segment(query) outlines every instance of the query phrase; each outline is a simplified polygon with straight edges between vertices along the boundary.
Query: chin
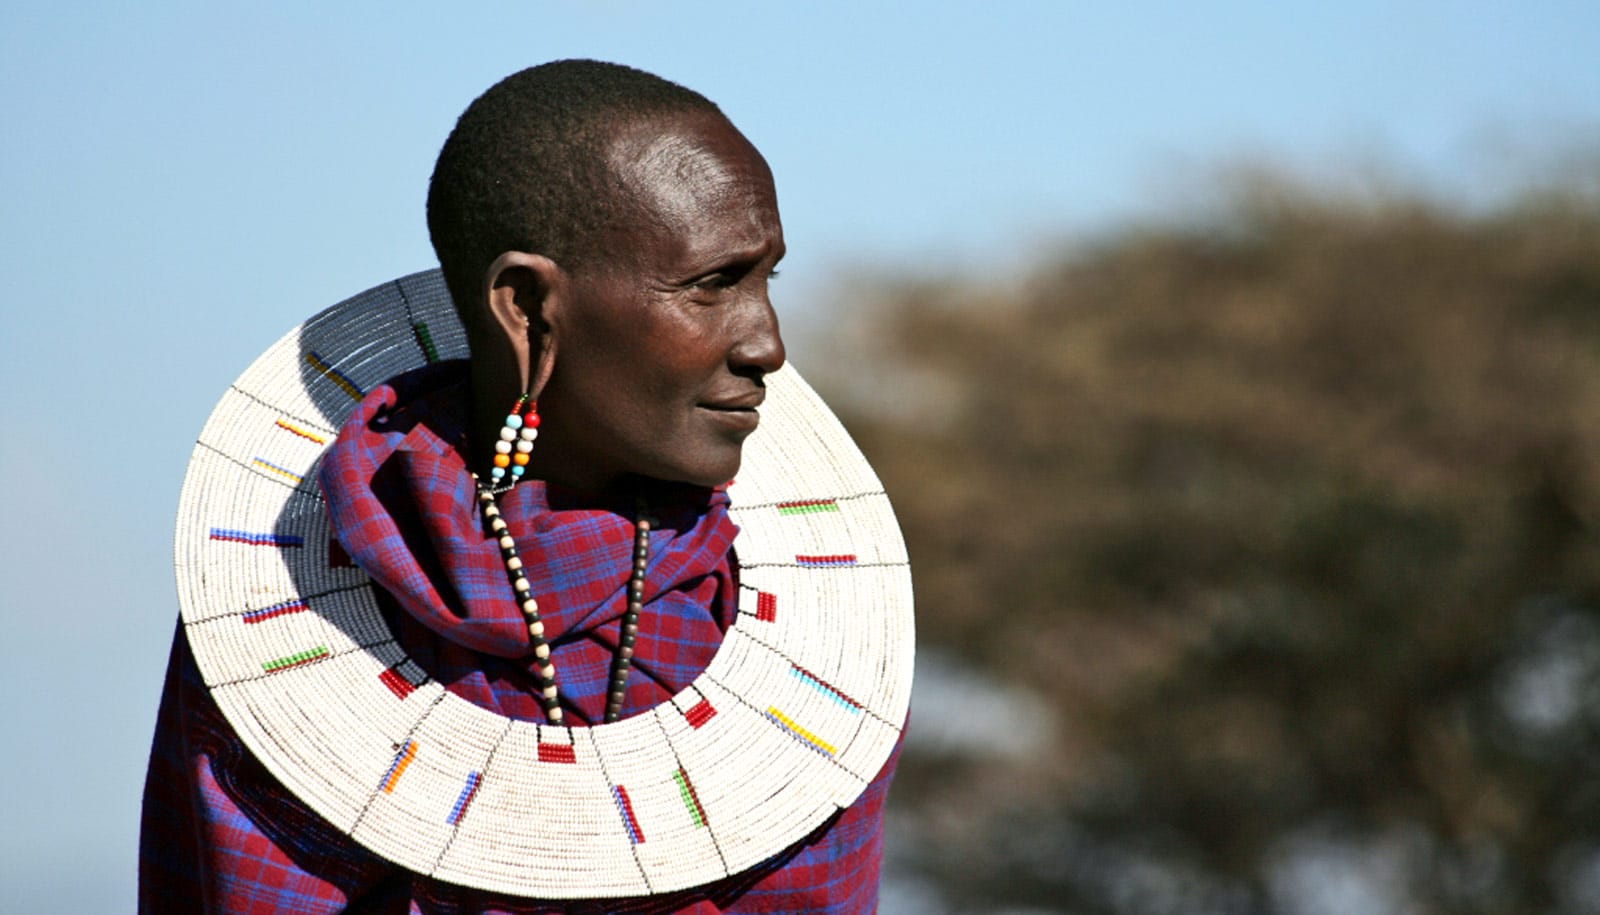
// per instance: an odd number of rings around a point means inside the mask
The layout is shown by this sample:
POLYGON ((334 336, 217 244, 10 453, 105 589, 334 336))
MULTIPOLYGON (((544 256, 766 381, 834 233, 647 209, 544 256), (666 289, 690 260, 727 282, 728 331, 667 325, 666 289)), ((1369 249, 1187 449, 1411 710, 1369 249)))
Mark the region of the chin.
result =
POLYGON ((732 460, 722 460, 691 467, 682 467, 670 475, 662 478, 710 489, 724 485, 734 478, 741 465, 740 456, 736 454, 732 460))

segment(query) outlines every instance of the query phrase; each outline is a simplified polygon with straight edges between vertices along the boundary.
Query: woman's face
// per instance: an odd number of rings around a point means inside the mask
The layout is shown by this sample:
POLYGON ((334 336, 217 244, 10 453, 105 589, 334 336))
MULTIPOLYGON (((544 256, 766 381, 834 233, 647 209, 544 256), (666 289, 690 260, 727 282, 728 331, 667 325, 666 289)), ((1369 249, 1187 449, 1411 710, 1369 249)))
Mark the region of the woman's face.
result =
POLYGON ((603 235, 611 247, 569 275, 566 300, 551 323, 556 347, 552 375, 540 396, 541 436, 534 457, 554 479, 597 490, 626 473, 709 486, 727 482, 739 468, 743 440, 757 427, 766 374, 783 366, 785 353, 767 285, 785 249, 771 174, 760 154, 723 118, 697 115, 625 130, 611 146, 611 166, 619 182, 621 224, 603 235))

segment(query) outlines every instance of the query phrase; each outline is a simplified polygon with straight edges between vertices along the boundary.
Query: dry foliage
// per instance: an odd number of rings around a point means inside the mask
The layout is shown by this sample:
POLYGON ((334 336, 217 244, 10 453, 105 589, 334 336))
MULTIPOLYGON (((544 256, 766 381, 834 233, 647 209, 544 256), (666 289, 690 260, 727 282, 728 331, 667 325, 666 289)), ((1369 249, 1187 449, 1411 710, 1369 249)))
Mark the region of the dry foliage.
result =
POLYGON ((1035 903, 1089 911, 1275 911, 1291 905, 1295 856, 1308 847, 1374 852, 1400 869, 1391 891, 1417 912, 1587 911, 1584 883, 1600 874, 1600 541, 1600 205, 1554 192, 1471 217, 1415 199, 1343 202, 1263 182, 1214 220, 1123 231, 1043 265, 1018 288, 950 281, 895 284, 851 346, 871 370, 841 373, 833 388, 863 406, 848 420, 897 501, 915 566, 921 638, 1047 697, 1057 719, 1050 749, 1023 764, 910 756, 894 802, 925 841, 922 863, 964 907, 1035 903), (871 375, 874 397, 842 388, 871 375))

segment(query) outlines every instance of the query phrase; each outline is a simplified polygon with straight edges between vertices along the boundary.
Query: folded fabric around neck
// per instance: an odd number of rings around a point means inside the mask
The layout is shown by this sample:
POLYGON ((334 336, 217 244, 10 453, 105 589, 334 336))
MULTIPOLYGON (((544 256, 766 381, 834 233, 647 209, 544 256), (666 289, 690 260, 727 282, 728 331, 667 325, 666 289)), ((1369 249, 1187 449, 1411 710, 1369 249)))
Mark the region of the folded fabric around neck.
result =
MULTIPOLYGON (((482 524, 466 459, 470 388, 465 362, 455 360, 405 373, 372 390, 349 418, 323 459, 320 479, 335 534, 354 562, 372 577, 399 643, 426 671, 454 693, 488 710, 523 720, 545 720, 536 700, 527 627, 512 595, 498 546, 482 524)), ((608 673, 626 606, 637 506, 642 500, 654 522, 639 632, 623 717, 650 709, 686 687, 710 662, 735 614, 736 571, 731 549, 738 527, 728 518, 726 492, 633 478, 606 495, 586 494, 529 478, 498 500, 521 555, 549 642, 568 723, 597 723, 603 714, 608 673)))

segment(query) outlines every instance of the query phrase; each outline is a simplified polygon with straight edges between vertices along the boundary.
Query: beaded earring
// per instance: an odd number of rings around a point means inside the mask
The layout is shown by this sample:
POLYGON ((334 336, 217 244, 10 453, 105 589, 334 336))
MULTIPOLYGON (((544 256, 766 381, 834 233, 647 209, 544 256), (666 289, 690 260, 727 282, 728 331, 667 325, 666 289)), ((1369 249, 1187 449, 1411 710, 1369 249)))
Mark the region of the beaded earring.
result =
POLYGON ((519 482, 524 473, 529 460, 534 441, 537 437, 540 420, 536 405, 528 394, 523 393, 513 405, 505 419, 497 441, 491 471, 492 485, 498 487, 504 485, 509 488, 519 482))
MULTIPOLYGON (((486 486, 473 474, 483 518, 498 543, 514 598, 523 614, 533 652, 536 695, 548 722, 559 726, 564 720, 549 642, 545 638, 545 628, 514 540, 496 502, 495 495, 513 488, 525 473, 540 421, 536 406, 528 394, 522 394, 513 405, 505 419, 495 449, 491 473, 492 483, 486 486)), ((645 515, 646 507, 641 499, 636 518, 632 568, 628 584, 626 609, 622 618, 619 642, 610 667, 603 721, 611 724, 621 717, 642 608, 652 523, 645 515)))
POLYGON ((498 543, 515 599, 524 616, 534 654, 538 698, 550 723, 560 725, 563 719, 549 646, 544 637, 544 627, 512 535, 495 502, 495 494, 512 489, 525 473, 540 422, 536 405, 525 392, 513 405, 506 416, 495 447, 490 487, 478 482, 478 497, 483 515, 498 543))

